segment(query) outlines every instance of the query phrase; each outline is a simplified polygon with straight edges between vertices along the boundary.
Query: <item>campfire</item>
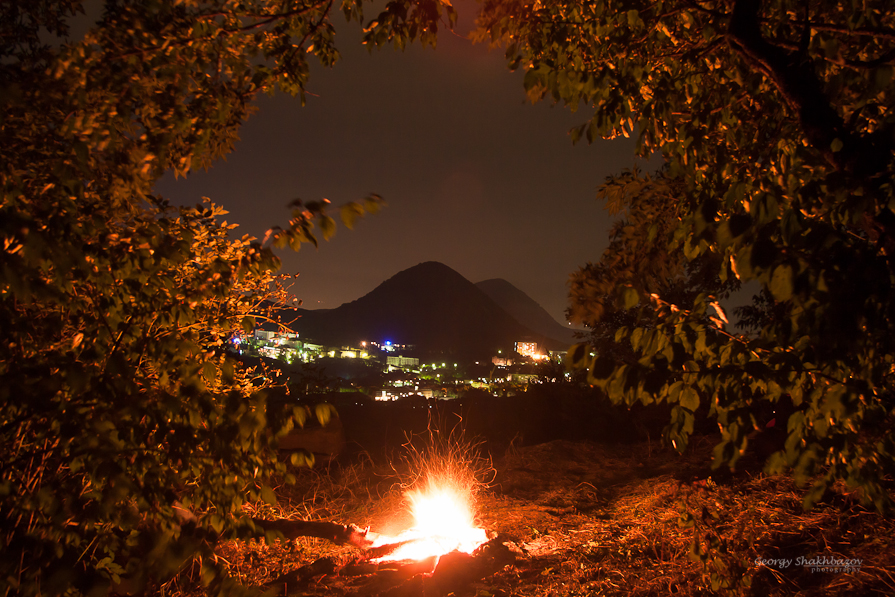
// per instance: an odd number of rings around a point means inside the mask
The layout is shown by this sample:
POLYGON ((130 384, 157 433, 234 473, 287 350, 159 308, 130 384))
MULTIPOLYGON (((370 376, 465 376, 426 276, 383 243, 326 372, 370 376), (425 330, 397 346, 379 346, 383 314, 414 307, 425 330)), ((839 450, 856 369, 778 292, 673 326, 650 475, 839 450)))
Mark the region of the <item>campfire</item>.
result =
POLYGON ((314 579, 333 590, 362 595, 395 597, 425 595, 446 595, 498 571, 515 560, 516 556, 499 536, 492 536, 475 521, 475 493, 482 488, 481 470, 475 470, 468 448, 462 448, 454 441, 449 447, 418 452, 409 447, 408 463, 417 476, 402 486, 406 512, 413 520, 404 524, 395 532, 380 532, 351 525, 304 521, 255 521, 263 528, 282 532, 286 537, 317 536, 341 544, 351 544, 362 549, 362 554, 346 563, 327 556, 288 573, 269 584, 287 593, 305 586, 314 579))
POLYGON ((376 562, 406 560, 420 560, 434 556, 440 556, 455 551, 469 554, 488 540, 487 532, 474 524, 473 497, 469 491, 454 479, 442 475, 437 477, 429 476, 422 488, 410 490, 406 495, 414 521, 414 526, 396 536, 372 535, 374 549, 394 546, 394 550, 372 559, 376 562))

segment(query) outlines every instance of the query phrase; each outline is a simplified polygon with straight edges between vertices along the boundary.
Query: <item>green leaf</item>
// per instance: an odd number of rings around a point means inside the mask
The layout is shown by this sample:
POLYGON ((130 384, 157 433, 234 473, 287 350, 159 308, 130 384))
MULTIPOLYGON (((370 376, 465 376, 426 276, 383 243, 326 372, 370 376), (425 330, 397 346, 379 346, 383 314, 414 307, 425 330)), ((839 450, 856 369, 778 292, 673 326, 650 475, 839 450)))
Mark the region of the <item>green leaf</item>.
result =
POLYGON ((629 287, 623 290, 623 307, 626 309, 630 309, 634 307, 639 303, 640 299, 639 295, 636 289, 629 287))
POLYGON ((789 264, 784 264, 774 268, 769 286, 769 290, 776 300, 781 301, 786 301, 792 298, 794 280, 793 269, 789 264))
POLYGON ((784 240, 788 243, 791 244, 798 242, 798 237, 802 231, 802 227, 795 211, 788 209, 783 214, 781 225, 784 240))
POLYGON ((278 501, 275 493, 270 487, 266 485, 262 485, 260 491, 260 495, 262 500, 266 503, 272 506, 277 505, 278 501))
POLYGON ((208 519, 209 526, 218 534, 222 533, 224 529, 224 520, 220 515, 216 514, 211 514, 208 519))
POLYGON ((356 219, 364 214, 364 210, 362 206, 354 201, 345 205, 340 208, 340 215, 344 225, 349 229, 353 229, 356 219))
POLYGON ((611 358, 604 355, 598 355, 593 361, 590 368, 588 376, 589 380, 593 383, 605 382, 612 374, 615 369, 615 363, 611 358))
POLYGON ((314 466, 315 460, 314 454, 306 450, 298 450, 290 454, 290 461, 293 466, 310 468, 314 466))
POLYGON ((336 227, 334 219, 332 217, 324 215, 319 218, 319 223, 324 240, 330 240, 336 232, 336 227))
POLYGON ((371 194, 365 198, 364 203, 364 208, 368 214, 375 214, 379 212, 382 208, 386 206, 385 202, 381 196, 377 194, 371 194))
POLYGON ((590 363, 589 348, 586 343, 579 343, 570 347, 566 353, 565 358, 565 366, 567 370, 573 370, 585 367, 590 363))
POLYGON ((318 403, 315 407, 315 416, 321 425, 327 425, 332 418, 339 416, 334 406, 328 403, 318 403))
MULTIPOLYGON (((643 338, 644 330, 643 328, 636 328, 632 332, 630 340, 632 347, 635 351, 641 349, 641 339, 643 338)), ((620 341, 620 339, 617 332, 616 341, 620 341)))
POLYGON ((206 379, 207 383, 214 383, 217 376, 218 369, 214 363, 210 361, 206 361, 203 366, 203 377, 206 379))
POLYGON ((684 408, 688 409, 689 411, 694 412, 698 409, 700 402, 698 394, 692 387, 684 387, 681 391, 679 400, 679 404, 684 408))
POLYGON ((806 492, 803 498, 803 509, 807 511, 812 509, 816 504, 820 502, 828 489, 826 481, 822 479, 813 484, 809 491, 806 492))

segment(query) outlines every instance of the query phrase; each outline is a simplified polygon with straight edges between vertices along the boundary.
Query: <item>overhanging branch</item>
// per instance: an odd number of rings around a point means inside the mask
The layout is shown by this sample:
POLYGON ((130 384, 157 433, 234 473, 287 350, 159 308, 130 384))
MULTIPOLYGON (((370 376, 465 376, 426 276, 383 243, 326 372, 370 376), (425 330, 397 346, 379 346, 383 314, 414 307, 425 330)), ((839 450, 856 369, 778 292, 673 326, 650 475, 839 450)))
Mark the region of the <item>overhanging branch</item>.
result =
POLYGON ((761 0, 737 0, 732 13, 728 33, 729 45, 749 64, 767 76, 778 90, 790 110, 796 115, 809 142, 838 170, 849 170, 853 168, 858 142, 847 129, 843 119, 830 103, 825 95, 820 81, 810 67, 800 61, 797 55, 767 41, 762 35, 760 29, 760 16, 761 0), (833 146, 837 138, 842 144, 842 149, 834 151, 833 146))

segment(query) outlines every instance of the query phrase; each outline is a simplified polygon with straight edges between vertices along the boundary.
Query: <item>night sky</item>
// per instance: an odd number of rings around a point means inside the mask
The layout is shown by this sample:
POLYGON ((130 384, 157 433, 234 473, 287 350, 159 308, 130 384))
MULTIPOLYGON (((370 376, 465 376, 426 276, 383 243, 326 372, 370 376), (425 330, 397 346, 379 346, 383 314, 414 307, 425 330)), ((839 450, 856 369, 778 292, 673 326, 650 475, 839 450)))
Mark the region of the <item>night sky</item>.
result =
POLYGON ((207 172, 195 172, 186 179, 163 178, 155 189, 175 203, 192 204, 206 196, 229 210, 228 221, 240 224, 240 231, 260 238, 269 227, 288 222, 287 203, 298 196, 307 201, 327 198, 337 205, 378 192, 387 202, 386 210, 358 221, 353 232, 340 224, 335 237, 317 250, 306 244, 299 253, 281 251, 285 273, 301 273, 293 290, 307 308, 333 308, 360 297, 397 272, 425 261, 441 261, 473 282, 502 277, 529 295, 559 321, 564 322, 568 277, 579 266, 598 259, 606 246, 610 219, 596 198, 596 188, 609 176, 635 164, 633 143, 625 139, 573 146, 567 131, 588 118, 587 109, 576 113, 548 101, 533 105, 525 98, 521 74, 508 71, 502 52, 449 32, 441 34, 437 50, 412 46, 403 52, 388 48, 370 53, 360 43, 360 27, 342 26, 336 39, 343 59, 330 70, 313 64, 306 107, 287 95, 260 98, 259 110, 242 129, 235 151, 207 172))

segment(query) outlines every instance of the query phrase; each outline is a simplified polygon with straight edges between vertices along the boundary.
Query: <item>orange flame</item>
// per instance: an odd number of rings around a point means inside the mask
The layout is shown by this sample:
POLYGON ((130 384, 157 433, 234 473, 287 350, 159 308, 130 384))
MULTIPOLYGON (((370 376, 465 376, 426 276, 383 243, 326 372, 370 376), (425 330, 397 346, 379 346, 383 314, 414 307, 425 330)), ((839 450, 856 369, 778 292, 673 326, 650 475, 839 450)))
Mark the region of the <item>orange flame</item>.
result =
POLYGON ((446 479, 438 480, 429 477, 425 489, 411 490, 406 494, 414 520, 414 527, 394 537, 379 536, 374 543, 374 547, 388 544, 405 543, 396 550, 376 561, 388 561, 413 559, 418 560, 433 556, 440 556, 455 550, 469 553, 488 540, 484 529, 476 527, 474 520, 471 493, 460 489, 446 479))

